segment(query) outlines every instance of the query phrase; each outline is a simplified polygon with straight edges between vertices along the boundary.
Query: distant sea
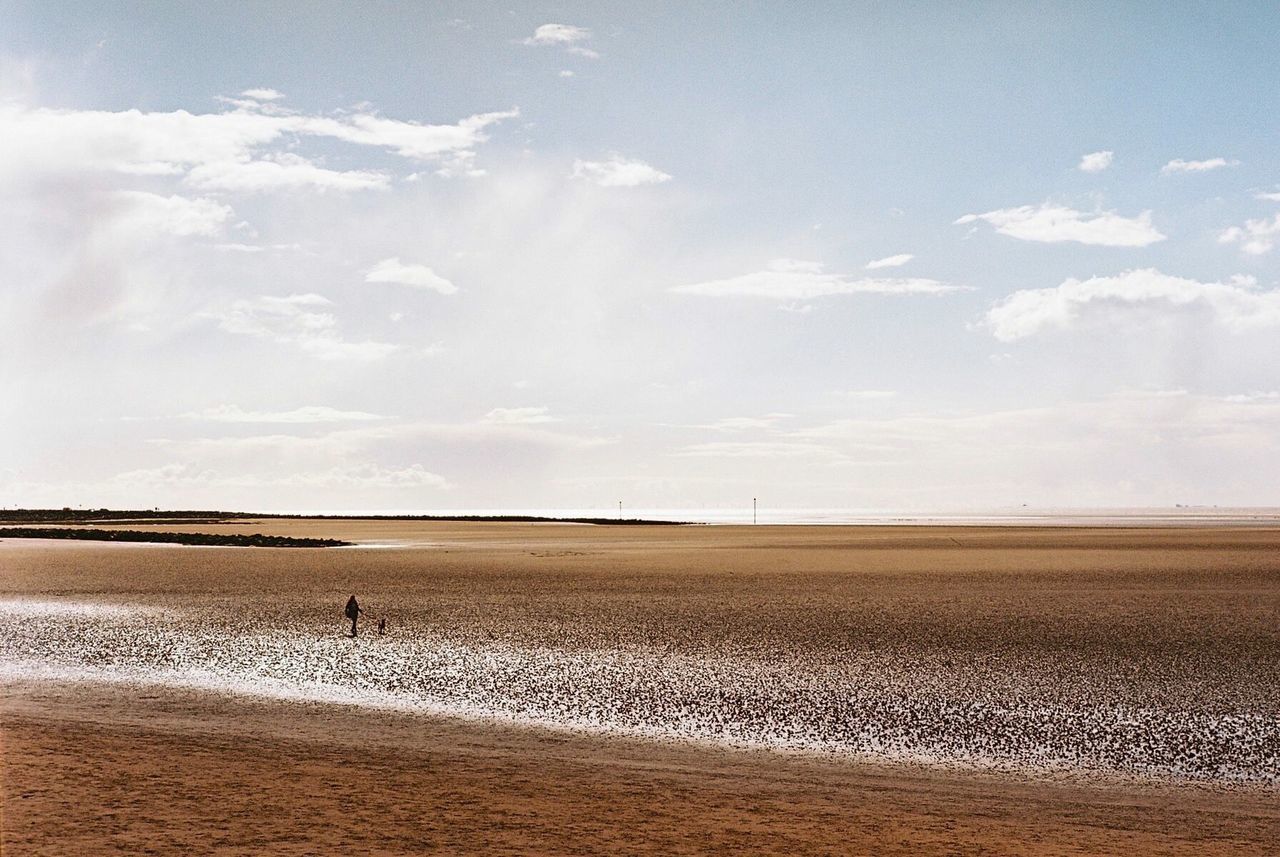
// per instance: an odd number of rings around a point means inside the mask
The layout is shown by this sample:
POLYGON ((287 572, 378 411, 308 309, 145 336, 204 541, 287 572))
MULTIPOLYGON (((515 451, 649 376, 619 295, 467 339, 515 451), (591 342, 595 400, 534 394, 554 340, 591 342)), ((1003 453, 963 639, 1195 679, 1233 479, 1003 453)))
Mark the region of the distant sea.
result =
MULTIPOLYGON (((787 509, 759 508, 754 517, 754 523, 773 525, 996 525, 1019 526, 1143 526, 1253 524, 1280 524, 1280 507, 1181 506, 1142 508, 1035 508, 1023 507, 987 510, 930 512, 824 508, 787 509)), ((736 525, 753 523, 753 509, 747 508, 622 508, 614 508, 552 508, 416 509, 392 510, 294 510, 285 514, 323 515, 436 516, 532 516, 552 518, 618 518, 677 521, 706 524, 736 525)))

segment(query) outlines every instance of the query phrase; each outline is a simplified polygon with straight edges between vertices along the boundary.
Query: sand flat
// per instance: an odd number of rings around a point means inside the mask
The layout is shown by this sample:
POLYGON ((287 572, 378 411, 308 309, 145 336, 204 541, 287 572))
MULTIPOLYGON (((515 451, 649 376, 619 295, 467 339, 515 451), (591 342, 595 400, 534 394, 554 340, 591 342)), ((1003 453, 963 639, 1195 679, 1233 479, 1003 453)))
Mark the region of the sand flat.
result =
POLYGON ((3 642, 4 842, 18 854, 153 848, 174 854, 208 841, 223 852, 309 853, 343 840, 365 851, 694 852, 733 847, 762 851, 917 853, 1272 853, 1280 839, 1276 755, 1280 716, 1280 530, 1270 528, 600 527, 562 525, 270 520, 234 522, 231 531, 331 536, 393 547, 282 551, 0 541, 0 592, 11 620, 3 642), (350 591, 392 623, 388 638, 342 638, 341 605, 350 591))

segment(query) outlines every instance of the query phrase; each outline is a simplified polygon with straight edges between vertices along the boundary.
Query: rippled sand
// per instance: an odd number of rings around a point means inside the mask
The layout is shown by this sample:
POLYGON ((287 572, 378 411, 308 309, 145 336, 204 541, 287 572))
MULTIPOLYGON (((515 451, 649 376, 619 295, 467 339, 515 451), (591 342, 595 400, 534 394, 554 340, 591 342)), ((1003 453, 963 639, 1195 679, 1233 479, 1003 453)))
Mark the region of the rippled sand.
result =
POLYGON ((330 536, 366 541, 371 547, 327 550, 187 549, 7 541, 0 544, 0 680, 21 691, 23 717, 39 715, 36 688, 80 688, 109 700, 140 693, 181 694, 312 711, 317 706, 432 722, 449 717, 475 731, 518 728, 594 741, 638 741, 666 752, 749 749, 785 768, 801 756, 847 771, 892 764, 917 776, 999 777, 1022 783, 1073 782, 1092 789, 1202 787, 1225 793, 1280 796, 1280 529, 661 528, 274 521, 226 526, 228 531, 330 536), (347 639, 340 609, 353 591, 368 612, 360 638, 347 639), (388 636, 373 633, 378 615, 389 618, 388 636))

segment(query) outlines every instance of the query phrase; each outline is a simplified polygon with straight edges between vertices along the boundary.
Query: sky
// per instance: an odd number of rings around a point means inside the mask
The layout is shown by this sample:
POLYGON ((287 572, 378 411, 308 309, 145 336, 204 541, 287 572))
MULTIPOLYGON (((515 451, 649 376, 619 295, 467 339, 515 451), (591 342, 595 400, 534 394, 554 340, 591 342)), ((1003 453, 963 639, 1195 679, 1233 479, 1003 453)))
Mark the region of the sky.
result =
POLYGON ((726 508, 935 510, 1081 506, 1280 505, 1280 56, 1273 47, 1280 12, 1268 4, 1235 3, 1208 16, 1203 6, 1093 3, 82 3, 0 2, 0 505, 354 511, 460 509, 726 508))

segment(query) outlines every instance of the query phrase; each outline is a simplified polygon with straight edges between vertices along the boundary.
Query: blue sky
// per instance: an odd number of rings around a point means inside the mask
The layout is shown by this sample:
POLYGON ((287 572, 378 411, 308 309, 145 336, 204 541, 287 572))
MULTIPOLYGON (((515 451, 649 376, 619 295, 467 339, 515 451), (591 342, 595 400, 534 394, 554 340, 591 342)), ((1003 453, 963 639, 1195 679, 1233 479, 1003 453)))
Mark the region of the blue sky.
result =
POLYGON ((1280 293, 1276 288, 1280 214, 1274 10, 1241 3, 1209 19, 1202 7, 1099 4, 645 4, 0 4, 0 373, 9 392, 0 411, 0 495, 7 504, 213 506, 264 509, 572 507, 731 507, 760 495, 777 507, 958 509, 1013 505, 1272 504, 1280 425, 1280 293))

